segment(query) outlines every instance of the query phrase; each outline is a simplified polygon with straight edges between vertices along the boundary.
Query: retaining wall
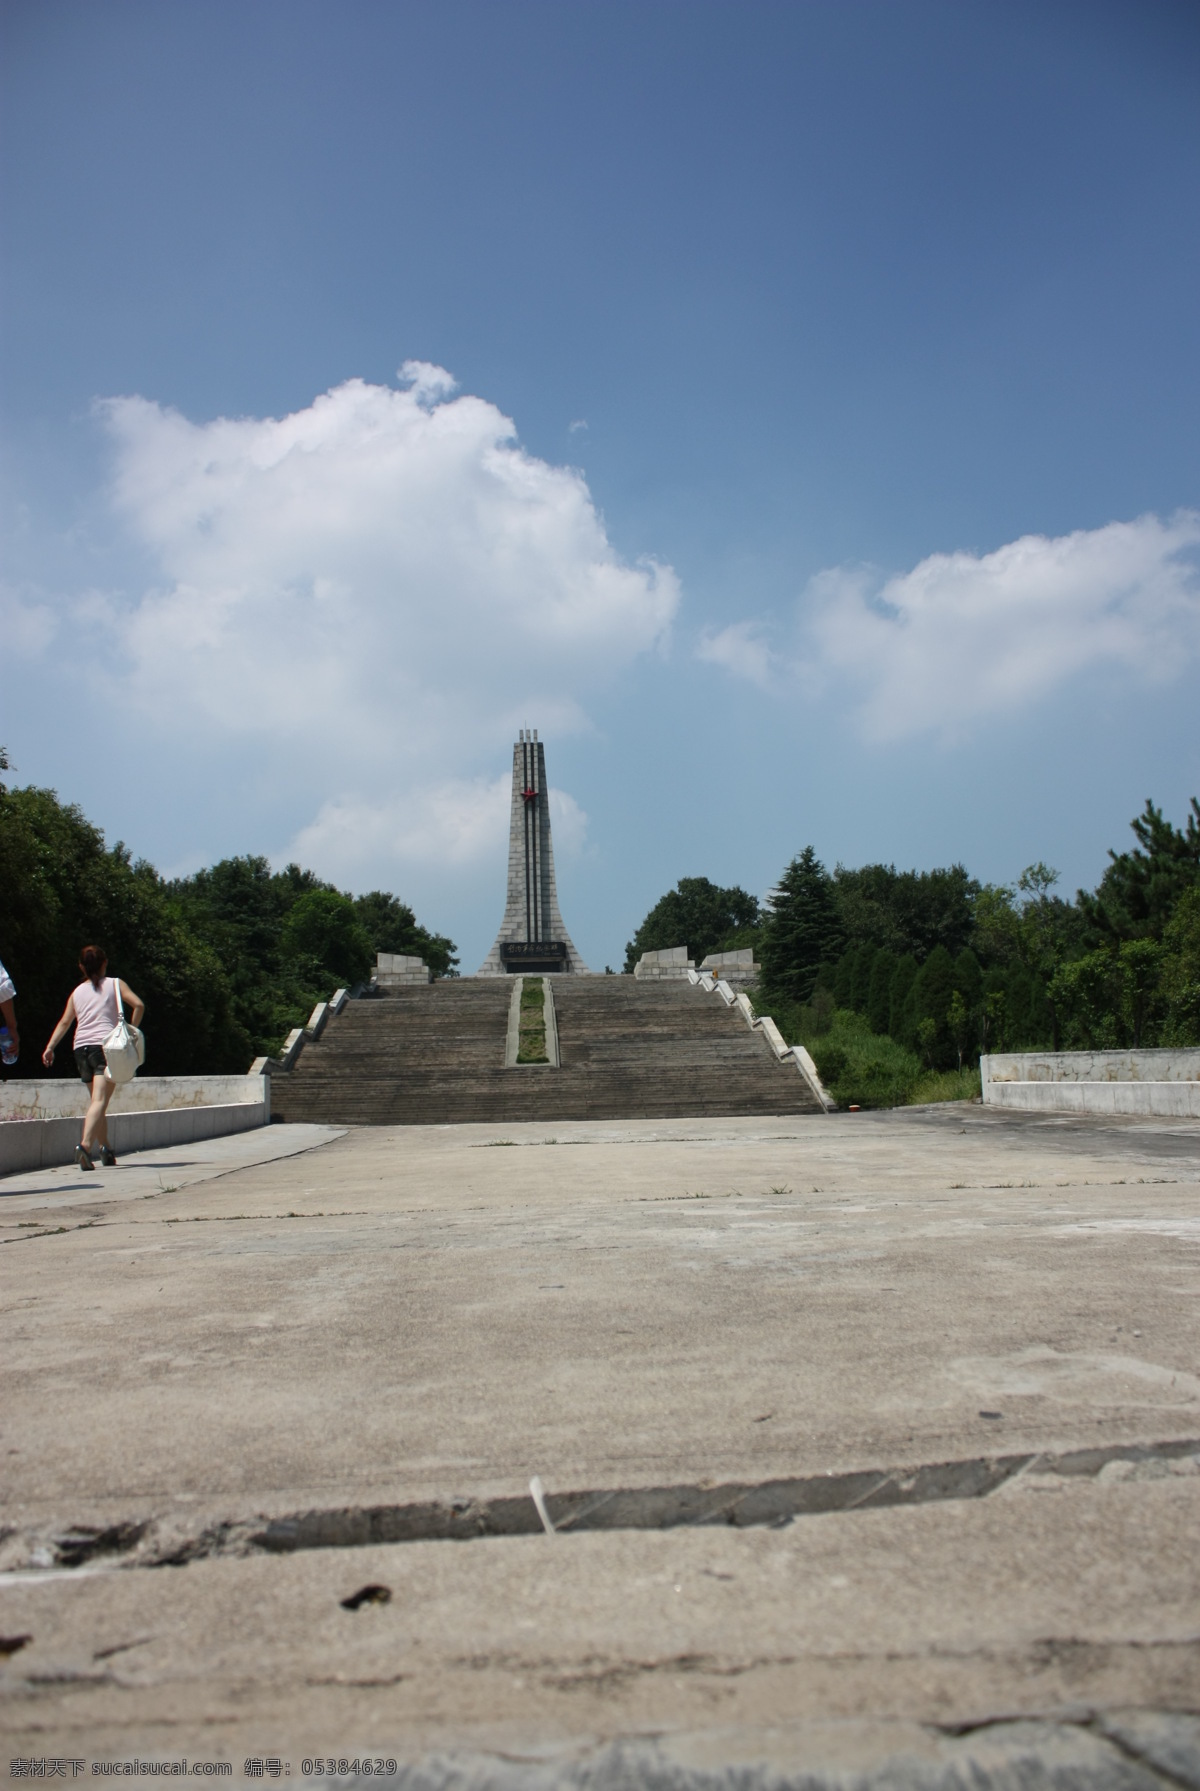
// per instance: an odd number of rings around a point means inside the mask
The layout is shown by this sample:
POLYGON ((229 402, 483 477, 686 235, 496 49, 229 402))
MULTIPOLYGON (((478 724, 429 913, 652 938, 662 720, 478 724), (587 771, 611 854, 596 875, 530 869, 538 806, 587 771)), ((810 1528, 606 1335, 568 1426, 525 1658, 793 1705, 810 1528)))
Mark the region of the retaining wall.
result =
POLYGON ((1178 1118, 1200 1118, 1200 1050, 1126 1050, 1106 1052, 1012 1053, 983 1055, 980 1064, 983 1100, 986 1105, 1022 1111, 1084 1113, 1096 1115, 1122 1114, 1178 1118))
POLYGON ((640 980, 681 980, 694 970, 694 961, 688 958, 686 946, 642 953, 634 968, 633 975, 640 980))
POLYGON ((987 1055, 980 1061, 987 1066, 983 1081, 1004 1082, 1173 1082, 1200 1081, 1200 1049, 1147 1049, 1141 1050, 1005 1053, 987 1055))
MULTIPOLYGON (((185 1144, 260 1127, 268 1122, 268 1100, 261 1095, 257 1102, 245 1101, 221 1105, 178 1107, 166 1110, 109 1114, 108 1126, 110 1145, 118 1157, 129 1152, 185 1144)), ((77 1117, 0 1120, 0 1176, 70 1164, 81 1135, 81 1120, 77 1117)), ((267 1079, 258 1078, 266 1091, 267 1079)))
MULTIPOLYGON (((159 1077, 139 1075, 113 1092, 108 1115, 207 1106, 214 1107, 263 1104, 264 1093, 262 1076, 230 1075, 159 1077)), ((27 1080, 7 1079, 0 1083, 0 1121, 83 1117, 89 1101, 89 1091, 78 1077, 48 1077, 27 1080)))
POLYGON ((1200 1119, 1200 1083, 1172 1082, 1099 1082, 1087 1083, 1007 1082, 993 1085, 983 1098, 989 1106, 1026 1111, 1082 1113, 1094 1115, 1128 1114, 1145 1116, 1200 1119))

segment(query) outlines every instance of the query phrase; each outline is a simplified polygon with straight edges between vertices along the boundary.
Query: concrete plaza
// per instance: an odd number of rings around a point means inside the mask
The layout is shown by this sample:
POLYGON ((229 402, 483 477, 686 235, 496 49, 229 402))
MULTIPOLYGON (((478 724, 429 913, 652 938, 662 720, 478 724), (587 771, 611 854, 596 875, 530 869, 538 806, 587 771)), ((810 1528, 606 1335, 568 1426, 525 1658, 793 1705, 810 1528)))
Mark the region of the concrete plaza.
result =
POLYGON ((10 1758, 231 1760, 240 1779, 248 1759, 396 1759, 394 1784, 483 1786, 1200 1785, 1200 1125, 1189 1121, 1083 1120, 957 1106, 887 1114, 352 1130, 288 1126, 129 1159, 113 1172, 47 1171, 0 1182, 6 1321, 1 1599, 8 1653, 2 1717, 10 1758), (559 1534, 544 1533, 528 1487, 537 1475, 559 1534), (349 1610, 341 1602, 370 1584, 387 1589, 349 1610))

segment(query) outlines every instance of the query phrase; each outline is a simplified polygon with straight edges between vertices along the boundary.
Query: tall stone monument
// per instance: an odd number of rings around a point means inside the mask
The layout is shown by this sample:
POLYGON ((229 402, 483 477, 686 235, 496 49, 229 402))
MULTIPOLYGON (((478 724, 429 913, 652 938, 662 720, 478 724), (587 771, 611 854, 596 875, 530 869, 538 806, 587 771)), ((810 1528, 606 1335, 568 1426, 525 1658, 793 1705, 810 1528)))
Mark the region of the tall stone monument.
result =
POLYGON ((557 897, 543 745, 538 741, 536 730, 522 730, 513 750, 513 772, 506 909, 495 944, 477 974, 481 976, 552 972, 589 974, 562 921, 557 897))

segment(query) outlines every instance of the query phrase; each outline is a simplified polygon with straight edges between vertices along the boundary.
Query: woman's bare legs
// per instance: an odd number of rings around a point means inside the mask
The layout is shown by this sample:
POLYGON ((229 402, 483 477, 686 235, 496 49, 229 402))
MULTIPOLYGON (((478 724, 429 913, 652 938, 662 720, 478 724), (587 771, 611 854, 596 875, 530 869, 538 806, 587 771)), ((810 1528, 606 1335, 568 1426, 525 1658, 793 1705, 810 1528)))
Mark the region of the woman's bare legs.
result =
POLYGON ((116 1085, 102 1072, 93 1077, 91 1099, 85 1118, 82 1142, 82 1148, 90 1155, 94 1155, 107 1144, 107 1108, 116 1085))

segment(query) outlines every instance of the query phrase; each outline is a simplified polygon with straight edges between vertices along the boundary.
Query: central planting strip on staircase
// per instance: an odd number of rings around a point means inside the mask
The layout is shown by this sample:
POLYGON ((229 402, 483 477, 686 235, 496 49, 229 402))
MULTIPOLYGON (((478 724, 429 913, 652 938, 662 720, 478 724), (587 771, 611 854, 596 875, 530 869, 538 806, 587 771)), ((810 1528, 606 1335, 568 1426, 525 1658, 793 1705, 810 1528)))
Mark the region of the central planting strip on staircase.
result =
POLYGON ((801 1517, 985 1497, 1022 1473, 1092 1481, 1111 1463, 1126 1463, 1133 1478, 1157 1478, 1175 1463, 1200 1462, 1200 1437, 1149 1444, 1124 1444, 1059 1452, 1030 1452, 921 1465, 811 1475, 752 1483, 605 1489, 545 1494, 536 1480, 529 1495, 316 1510, 265 1520, 261 1517, 221 1522, 181 1541, 177 1529, 157 1543, 152 1523, 133 1522, 97 1529, 82 1526, 35 1542, 43 1561, 48 1551, 59 1566, 74 1567, 103 1556, 125 1556, 125 1564, 140 1566, 180 1565, 213 1557, 427 1541, 457 1541, 536 1534, 548 1527, 556 1534, 604 1530, 662 1530, 688 1526, 779 1527, 801 1517))
POLYGON ((549 978, 517 976, 514 980, 507 1025, 504 1062, 506 1068, 523 1067, 558 1068, 560 1063, 557 1027, 553 995, 549 978))

